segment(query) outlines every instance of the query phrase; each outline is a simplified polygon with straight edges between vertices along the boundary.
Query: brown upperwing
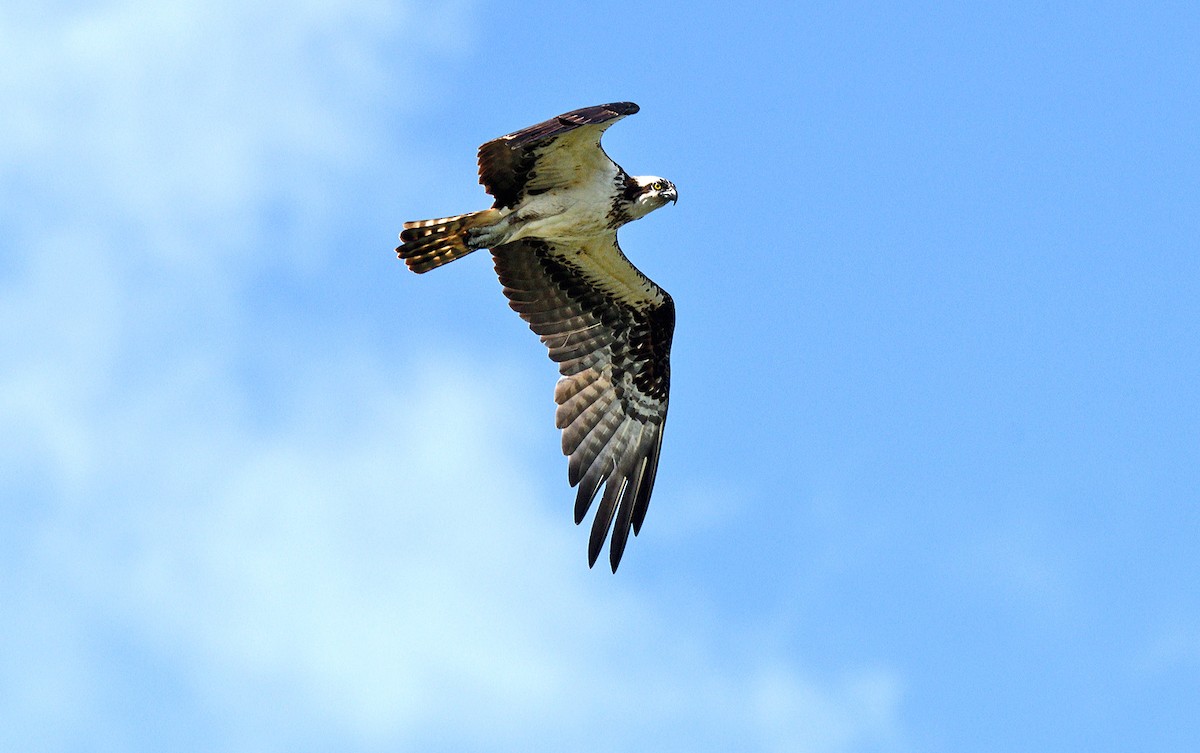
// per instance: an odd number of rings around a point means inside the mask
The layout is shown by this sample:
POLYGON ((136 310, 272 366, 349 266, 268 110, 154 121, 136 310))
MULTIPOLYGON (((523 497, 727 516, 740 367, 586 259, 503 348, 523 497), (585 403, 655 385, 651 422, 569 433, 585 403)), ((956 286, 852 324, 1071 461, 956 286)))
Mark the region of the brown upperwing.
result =
POLYGON ((527 192, 540 192, 557 186, 583 181, 599 172, 614 176, 622 170, 604 152, 600 145, 600 139, 604 131, 620 118, 638 112, 639 106, 630 102, 619 102, 575 110, 486 143, 480 147, 478 155, 480 182, 495 199, 494 208, 509 208, 515 206, 527 192))

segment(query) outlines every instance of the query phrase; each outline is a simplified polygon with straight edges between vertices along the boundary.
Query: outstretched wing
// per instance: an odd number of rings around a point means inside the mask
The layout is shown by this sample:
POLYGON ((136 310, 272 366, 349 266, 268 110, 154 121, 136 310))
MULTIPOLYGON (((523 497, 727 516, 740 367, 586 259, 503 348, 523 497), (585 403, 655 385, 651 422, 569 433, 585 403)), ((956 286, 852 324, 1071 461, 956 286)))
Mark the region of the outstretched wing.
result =
POLYGON ((611 182, 622 170, 604 152, 600 145, 601 136, 608 127, 623 117, 638 112, 639 107, 631 101, 583 108, 564 114, 486 143, 480 147, 478 155, 480 182, 495 199, 494 208, 512 208, 528 193, 540 193, 555 187, 584 183, 599 177, 611 182))
POLYGON ((645 517, 656 473, 668 405, 670 350, 675 320, 674 305, 669 295, 642 274, 622 254, 613 231, 586 245, 567 246, 540 240, 523 240, 493 248, 495 267, 512 308, 520 314, 548 348, 551 359, 558 363, 562 376, 555 389, 557 427, 563 430, 563 452, 569 456, 569 482, 578 487, 574 520, 579 524, 604 485, 589 539, 589 566, 594 564, 611 527, 610 563, 615 573, 631 529, 636 536, 645 517))

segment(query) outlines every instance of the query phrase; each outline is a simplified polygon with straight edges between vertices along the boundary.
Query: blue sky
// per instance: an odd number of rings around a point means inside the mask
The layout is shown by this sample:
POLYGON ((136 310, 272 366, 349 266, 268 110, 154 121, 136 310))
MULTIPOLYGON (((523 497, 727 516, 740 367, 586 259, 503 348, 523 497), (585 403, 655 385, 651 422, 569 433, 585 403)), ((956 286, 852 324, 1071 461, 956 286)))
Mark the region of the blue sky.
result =
POLYGON ((0 749, 30 751, 531 751, 594 748, 676 751, 1182 751, 1200 744, 1200 511, 1200 260, 1199 9, 1193 4, 777 4, 613 3, 572 11, 551 3, 421 2, 171 3, 125 0, 0 9, 0 555, 0 749), (677 301, 672 409, 653 506, 618 575, 586 568, 586 528, 576 528, 552 414, 555 371, 537 340, 505 305, 486 255, 416 278, 392 254, 401 222, 486 207, 473 162, 478 143, 578 106, 631 99, 644 108, 606 135, 606 149, 630 171, 672 178, 681 201, 621 231, 625 252, 677 301))

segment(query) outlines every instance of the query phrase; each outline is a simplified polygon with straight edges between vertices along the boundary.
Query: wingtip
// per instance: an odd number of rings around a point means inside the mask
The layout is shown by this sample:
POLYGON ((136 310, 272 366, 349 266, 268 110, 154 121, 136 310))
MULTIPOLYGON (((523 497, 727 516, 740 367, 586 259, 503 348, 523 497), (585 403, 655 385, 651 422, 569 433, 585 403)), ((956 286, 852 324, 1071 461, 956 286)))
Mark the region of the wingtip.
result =
MULTIPOLYGON (((598 560, 599 551, 594 554, 589 552, 589 569, 594 569, 594 566, 598 560)), ((615 576, 619 565, 620 559, 619 557, 615 559, 610 558, 610 563, 611 571, 615 576)))
POLYGON ((610 564, 613 575, 617 572, 618 567, 622 558, 624 547, 618 547, 614 544, 610 548, 610 564))
POLYGON ((589 480, 585 483, 581 483, 578 489, 576 499, 574 510, 574 520, 576 525, 580 525, 584 519, 592 504, 603 478, 593 481, 589 480))

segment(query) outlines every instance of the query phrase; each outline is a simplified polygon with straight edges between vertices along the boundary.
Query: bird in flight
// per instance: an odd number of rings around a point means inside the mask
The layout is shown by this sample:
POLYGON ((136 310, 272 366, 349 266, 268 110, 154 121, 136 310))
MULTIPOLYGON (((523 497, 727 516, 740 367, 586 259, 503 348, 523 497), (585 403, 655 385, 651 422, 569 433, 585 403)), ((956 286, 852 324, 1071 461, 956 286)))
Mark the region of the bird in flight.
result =
POLYGON ((675 321, 673 299, 629 262, 617 242, 618 228, 678 199, 673 183, 657 176, 631 176, 609 158, 599 143, 606 128, 640 108, 631 101, 578 109, 483 144, 478 153, 480 182, 495 201, 491 208, 462 215, 405 223, 397 253, 415 273, 423 273, 480 249, 488 248, 508 302, 545 344, 562 375, 555 388, 556 426, 562 430, 562 451, 569 459, 569 483, 578 487, 574 511, 576 525, 583 521, 596 497, 600 497, 589 539, 589 567, 594 565, 611 529, 610 564, 615 574, 631 530, 636 537, 645 518, 656 475, 668 406, 669 356, 675 321))

